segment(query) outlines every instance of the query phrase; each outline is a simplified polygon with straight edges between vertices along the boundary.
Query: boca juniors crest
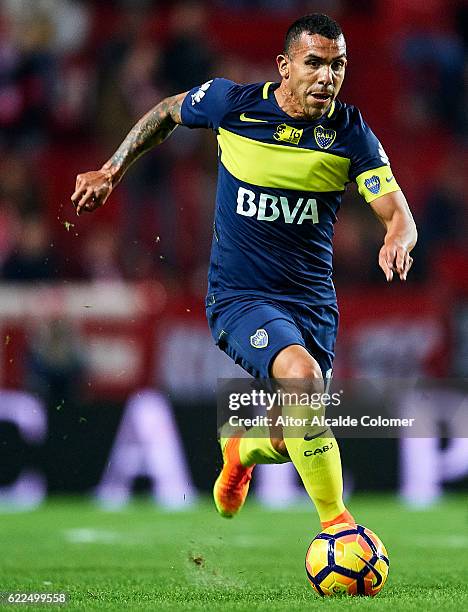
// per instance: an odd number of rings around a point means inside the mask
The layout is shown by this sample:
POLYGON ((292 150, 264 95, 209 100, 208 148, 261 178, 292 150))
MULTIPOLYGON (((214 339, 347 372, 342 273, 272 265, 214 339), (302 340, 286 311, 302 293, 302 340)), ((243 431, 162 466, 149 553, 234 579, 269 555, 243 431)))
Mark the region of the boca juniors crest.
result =
POLYGON ((266 348, 268 344, 268 340, 269 340, 267 331, 264 329, 259 329, 250 337, 250 341, 251 345, 255 348, 261 349, 262 348, 266 348))
POLYGON ((378 176, 376 175, 372 175, 372 176, 366 179, 365 178, 364 184, 367 189, 373 194, 375 195, 379 193, 380 189, 380 180, 378 176))
POLYGON ((328 149, 333 143, 336 137, 336 131, 332 129, 326 129, 319 125, 314 128, 314 136, 317 143, 320 148, 324 149, 328 149))

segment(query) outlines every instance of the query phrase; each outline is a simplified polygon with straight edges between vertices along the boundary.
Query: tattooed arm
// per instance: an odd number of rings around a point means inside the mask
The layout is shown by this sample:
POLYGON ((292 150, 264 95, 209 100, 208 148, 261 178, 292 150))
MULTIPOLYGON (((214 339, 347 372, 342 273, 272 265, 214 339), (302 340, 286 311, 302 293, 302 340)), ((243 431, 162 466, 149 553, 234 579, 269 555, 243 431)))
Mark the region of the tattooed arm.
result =
POLYGON ((158 144, 162 143, 175 129, 181 122, 181 106, 187 92, 164 99, 141 118, 128 134, 114 155, 104 164, 100 170, 87 172, 77 176, 75 190, 71 198, 78 216, 82 211, 91 212, 103 205, 132 163, 143 154, 158 144))

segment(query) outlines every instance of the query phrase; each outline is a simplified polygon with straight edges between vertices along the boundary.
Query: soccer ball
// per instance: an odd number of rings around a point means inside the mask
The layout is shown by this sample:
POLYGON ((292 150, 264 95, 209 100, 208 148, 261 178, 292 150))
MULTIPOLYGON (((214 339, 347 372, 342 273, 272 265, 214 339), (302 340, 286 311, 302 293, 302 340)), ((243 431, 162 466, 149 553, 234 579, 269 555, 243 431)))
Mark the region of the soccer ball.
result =
POLYGON ((308 578, 316 592, 323 596, 350 595, 361 595, 374 596, 378 594, 385 584, 389 570, 389 560, 387 552, 383 544, 377 535, 363 526, 341 523, 327 528, 317 535, 311 543, 306 554, 305 565, 308 578))

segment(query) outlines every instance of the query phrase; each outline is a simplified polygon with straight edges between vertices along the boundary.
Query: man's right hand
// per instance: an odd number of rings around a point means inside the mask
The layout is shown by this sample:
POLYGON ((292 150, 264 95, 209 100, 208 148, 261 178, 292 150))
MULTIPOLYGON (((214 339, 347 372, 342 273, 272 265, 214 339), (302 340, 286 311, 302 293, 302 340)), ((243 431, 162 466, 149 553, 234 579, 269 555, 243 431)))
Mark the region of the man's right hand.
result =
POLYGON ((113 190, 112 180, 109 171, 99 170, 84 173, 77 176, 75 190, 71 198, 72 203, 75 207, 78 216, 83 212, 92 212, 103 205, 113 190))

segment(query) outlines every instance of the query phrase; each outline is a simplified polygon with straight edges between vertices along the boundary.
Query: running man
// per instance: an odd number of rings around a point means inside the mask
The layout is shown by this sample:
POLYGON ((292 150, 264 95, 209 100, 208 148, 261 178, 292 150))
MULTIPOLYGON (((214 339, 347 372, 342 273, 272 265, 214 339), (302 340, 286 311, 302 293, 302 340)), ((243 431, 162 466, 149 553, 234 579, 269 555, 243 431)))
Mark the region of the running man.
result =
MULTIPOLYGON (((111 158, 98 170, 78 175, 72 201, 78 215, 102 207, 131 164, 141 155, 166 139, 178 125, 215 130, 219 144, 218 187, 206 306, 209 325, 217 346, 254 377, 306 382, 315 392, 331 374, 338 321, 336 297, 332 279, 332 246, 333 226, 347 182, 356 181, 360 193, 385 227, 385 238, 377 258, 388 282, 396 275, 405 282, 412 263, 410 253, 416 243, 417 232, 408 204, 394 177, 382 145, 364 121, 358 109, 337 100, 347 67, 346 44, 340 25, 326 15, 314 14, 300 18, 287 29, 284 50, 276 59, 281 81, 242 85, 217 77, 187 92, 164 99, 140 119, 111 158)), ((337 442, 329 443, 330 432, 313 430, 270 432, 260 427, 249 430, 248 435, 220 436, 224 465, 214 487, 215 505, 222 516, 233 517, 244 505, 254 464, 293 462, 316 507, 323 527, 338 523, 355 521, 344 505, 341 461, 337 442), (319 447, 327 451, 313 454, 319 447)))

